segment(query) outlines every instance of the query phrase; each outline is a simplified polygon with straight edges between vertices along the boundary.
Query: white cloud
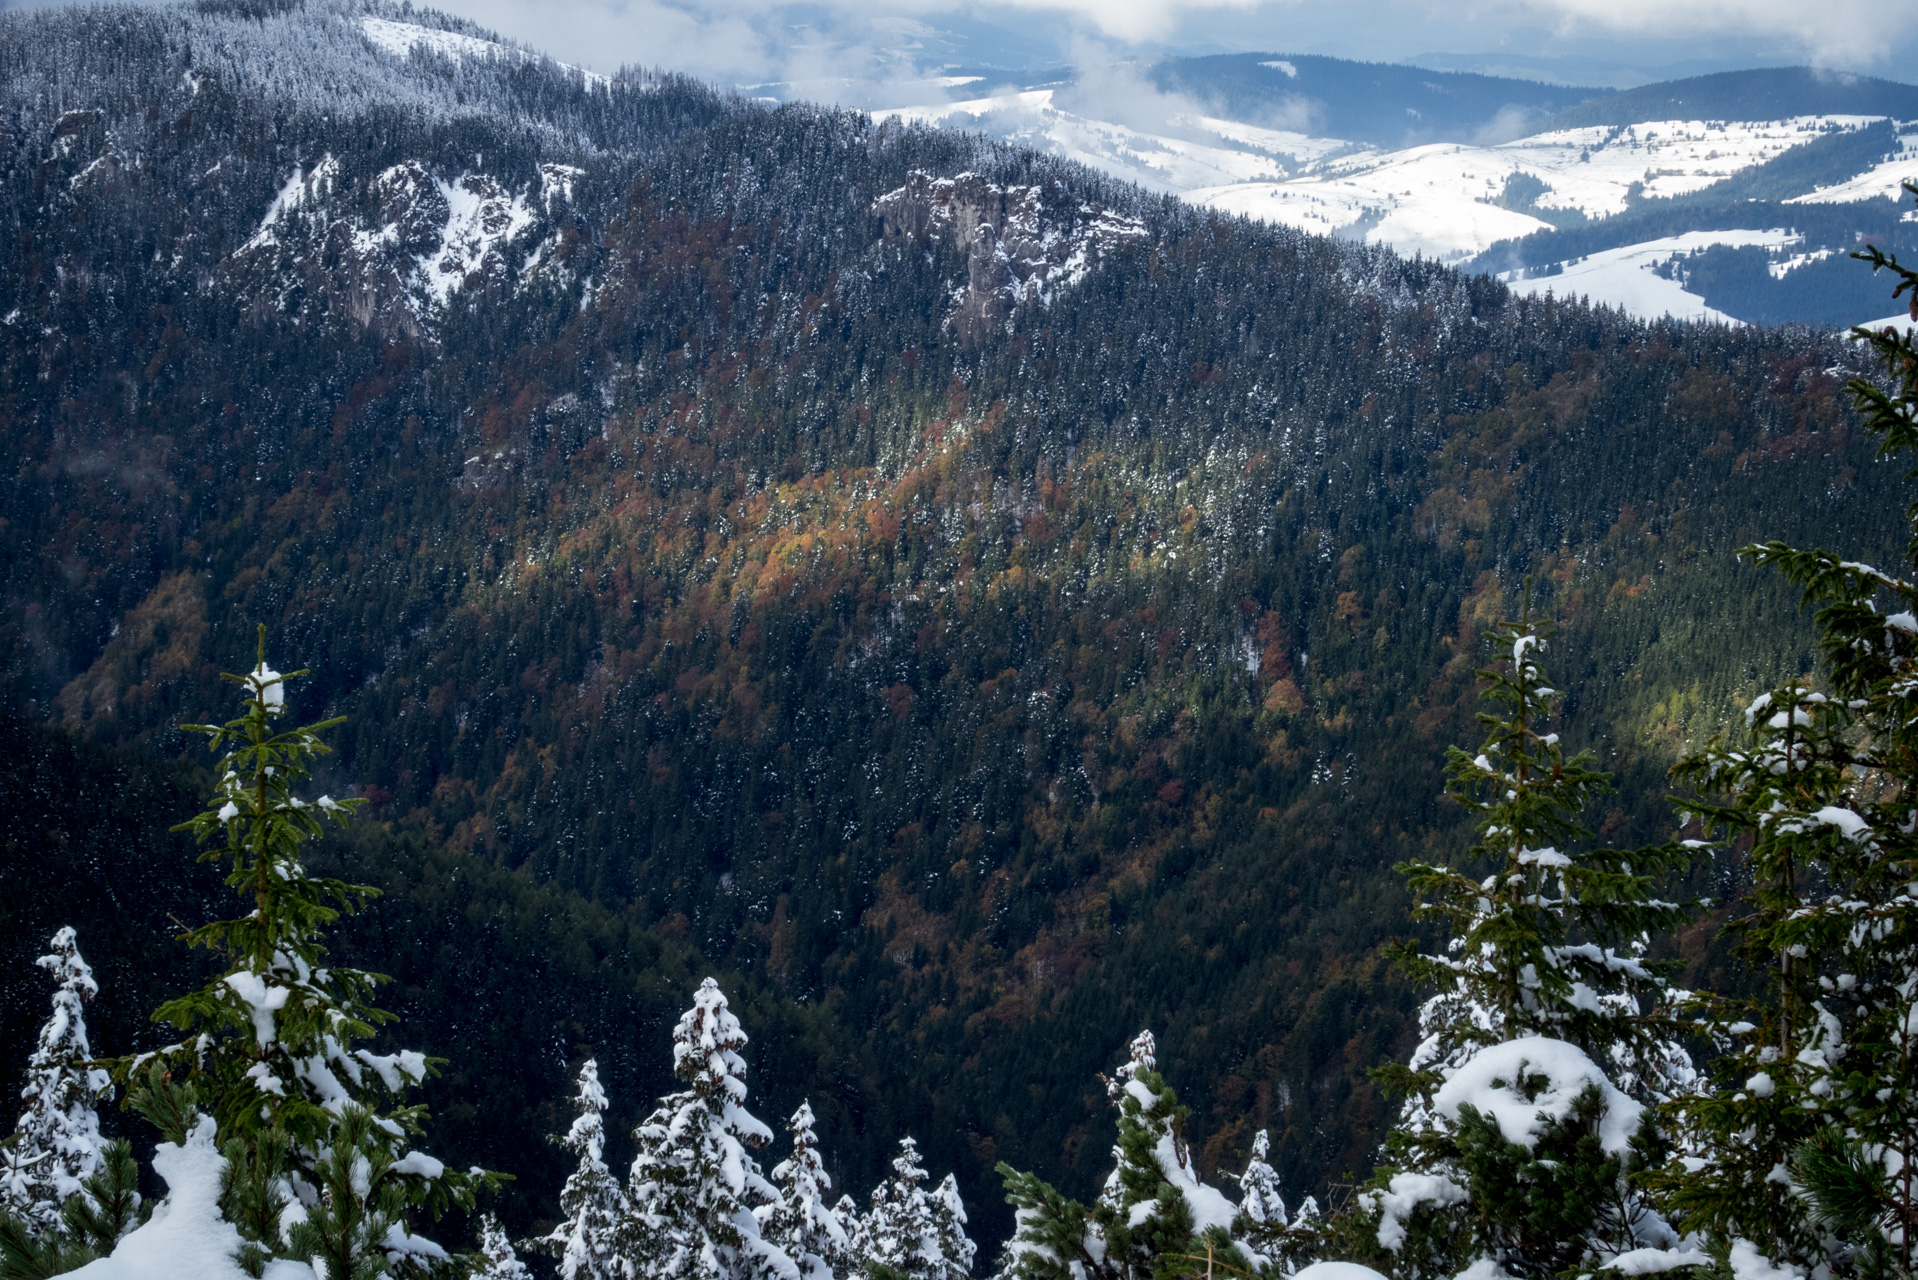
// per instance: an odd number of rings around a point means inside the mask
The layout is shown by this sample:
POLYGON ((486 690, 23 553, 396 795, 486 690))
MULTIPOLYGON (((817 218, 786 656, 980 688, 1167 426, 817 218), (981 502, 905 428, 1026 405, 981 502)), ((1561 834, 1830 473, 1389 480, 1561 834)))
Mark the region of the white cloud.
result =
POLYGON ((1802 0, 1492 0, 1488 3, 1433 7, 1486 26, 1545 22, 1554 25, 1562 35, 1573 37, 1584 34, 1652 38, 1662 41, 1685 37, 1767 39, 1784 44, 1806 61, 1847 65, 1873 65, 1891 60, 1894 44, 1908 43, 1918 19, 1918 0, 1883 0, 1870 6, 1842 5, 1836 11, 1802 0))
POLYGON ((1581 54, 1603 45, 1610 59, 1634 58, 1651 65, 1705 58, 1724 66, 1797 61, 1891 75, 1918 49, 1918 0, 1889 0, 1837 12, 1799 0, 1374 0, 1358 13, 1346 0, 815 0, 439 0, 439 4, 567 61, 610 72, 624 63, 666 67, 728 83, 802 81, 811 95, 851 102, 878 100, 863 88, 908 77, 913 65, 953 59, 952 29, 987 20, 1014 42, 1030 40, 1029 65, 1047 65, 1070 40, 1067 31, 1127 45, 1136 57, 1172 48, 1258 49, 1394 60, 1436 50, 1543 55, 1581 54))

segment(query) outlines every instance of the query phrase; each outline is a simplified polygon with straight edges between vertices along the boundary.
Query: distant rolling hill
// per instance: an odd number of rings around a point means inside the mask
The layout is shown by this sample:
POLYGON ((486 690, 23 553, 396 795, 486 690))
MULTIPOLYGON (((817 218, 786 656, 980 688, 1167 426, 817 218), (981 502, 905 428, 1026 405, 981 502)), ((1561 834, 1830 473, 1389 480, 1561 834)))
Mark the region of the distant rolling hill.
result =
POLYGON ((1153 68, 1152 80, 1161 91, 1185 94, 1215 107, 1217 114, 1255 124, 1269 124, 1382 147, 1402 147, 1434 142, 1468 142, 1516 136, 1522 124, 1562 113, 1607 94, 1606 89, 1572 87, 1469 73, 1440 72, 1418 67, 1295 54, 1248 53, 1168 60, 1153 68))
POLYGON ((1899 204, 1901 182, 1918 175, 1918 86, 1806 68, 1777 68, 1699 76, 1618 92, 1303 55, 1253 53, 1168 60, 1150 68, 1142 92, 1122 105, 1064 78, 967 100, 977 84, 952 90, 956 101, 896 110, 900 117, 975 129, 1055 153, 1218 210, 1491 272, 1522 291, 1574 293, 1647 317, 1839 327, 1879 318, 1876 285, 1845 257, 1864 241, 1918 252, 1918 225, 1899 204))
POLYGON ((1918 119, 1918 86, 1807 67, 1783 67, 1719 73, 1654 84, 1593 98, 1561 111, 1543 123, 1542 129, 1567 129, 1591 126, 1618 126, 1677 119, 1760 121, 1808 115, 1862 115, 1909 120, 1918 119))

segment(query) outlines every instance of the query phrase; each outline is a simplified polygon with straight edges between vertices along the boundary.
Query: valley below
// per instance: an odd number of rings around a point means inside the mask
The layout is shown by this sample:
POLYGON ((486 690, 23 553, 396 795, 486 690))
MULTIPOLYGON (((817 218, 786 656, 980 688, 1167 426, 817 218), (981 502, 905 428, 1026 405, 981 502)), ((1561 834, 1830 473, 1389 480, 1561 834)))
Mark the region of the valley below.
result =
MULTIPOLYGON (((328 927, 334 963, 390 974, 367 1044, 445 1060, 421 1088, 439 1158, 516 1175, 483 1198, 515 1239, 553 1230, 576 1151, 561 1147, 588 1058, 604 1091, 607 1164, 623 1174, 700 1004, 768 1123, 808 1106, 823 1171, 857 1198, 890 1175, 902 1136, 963 1201, 984 1276, 1015 1229, 1000 1162, 1091 1203, 1103 1186, 1128 1085, 1155 1071, 1177 1086, 1191 1203, 1253 1165, 1331 1214, 1360 1202, 1402 1098, 1372 1070, 1417 1048, 1424 988, 1391 958, 1393 943, 1441 944, 1397 866, 1465 860, 1477 812, 1447 796, 1447 747, 1477 745, 1487 631, 1525 611, 1548 622, 1553 731, 1615 782, 1580 811, 1594 847, 1662 846, 1681 829, 1669 767, 1750 719, 1754 698, 1819 666, 1819 635, 1795 585, 1736 552, 1770 538, 1895 567, 1906 548, 1904 469, 1862 425, 1846 383, 1881 375, 1847 327, 1905 309, 1853 249, 1917 250, 1918 88, 1859 78, 1829 92, 1785 74, 1611 94, 1539 85, 1493 135, 1505 88, 1443 81, 1464 113, 1411 138, 1338 105, 1336 60, 1273 55, 1148 68, 1160 117, 1102 118, 1084 86, 953 74, 923 103, 863 111, 731 93, 671 72, 589 73, 411 5, 309 2, 30 9, 0 17, 0 705, 11 746, 0 763, 0 1094, 17 1095, 48 994, 36 957, 70 924, 100 980, 86 1013, 101 1055, 157 1051, 185 1035, 148 1017, 238 953, 182 946, 181 931, 234 908, 185 824, 228 782, 189 725, 241 714, 230 673, 285 668, 288 716, 328 722, 309 788, 359 809, 305 848, 303 868, 384 893, 328 927)), ((1698 989, 1735 989, 1726 906, 1751 885, 1748 838, 1672 872, 1670 891, 1715 903, 1644 944, 1698 989)), ((133 1111, 101 1109, 108 1135, 146 1133, 133 1111)))

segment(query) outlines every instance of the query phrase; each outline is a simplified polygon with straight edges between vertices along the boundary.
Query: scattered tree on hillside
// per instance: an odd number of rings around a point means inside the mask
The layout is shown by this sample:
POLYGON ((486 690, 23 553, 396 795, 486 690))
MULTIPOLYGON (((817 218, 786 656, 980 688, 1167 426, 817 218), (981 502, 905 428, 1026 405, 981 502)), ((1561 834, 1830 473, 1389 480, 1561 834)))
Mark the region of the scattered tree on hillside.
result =
POLYGON ((715 979, 705 978, 674 1031, 674 1071, 688 1088, 661 1098, 658 1107, 634 1132, 640 1149, 632 1165, 627 1188, 628 1209, 621 1223, 618 1245, 622 1264, 632 1276, 657 1280, 799 1280, 799 1267, 785 1252, 763 1237, 754 1208, 777 1201, 778 1193, 762 1176, 748 1149, 770 1141, 772 1131, 746 1109, 746 1065, 739 1052, 748 1041, 715 979))

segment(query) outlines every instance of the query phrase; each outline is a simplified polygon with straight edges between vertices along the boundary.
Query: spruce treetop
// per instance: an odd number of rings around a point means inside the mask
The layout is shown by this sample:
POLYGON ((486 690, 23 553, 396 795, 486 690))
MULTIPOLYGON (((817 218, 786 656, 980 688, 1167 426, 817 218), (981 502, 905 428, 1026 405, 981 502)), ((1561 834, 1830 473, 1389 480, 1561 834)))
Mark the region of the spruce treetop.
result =
POLYGON ((598 1076, 596 1060, 588 1058, 579 1070, 574 1103, 577 1115, 560 1143, 579 1158, 559 1197, 563 1218, 547 1235, 528 1245, 557 1257, 561 1280, 610 1280, 618 1272, 617 1237, 627 1206, 626 1196, 604 1161, 604 1114, 609 1104, 598 1076))
POLYGON ((743 1126, 743 1132, 757 1135, 760 1141, 770 1141, 771 1130, 743 1111, 734 1112, 747 1097, 747 1064, 739 1052, 749 1041, 715 979, 707 976, 696 991, 693 1006, 682 1015, 674 1030, 674 1071, 700 1098, 721 1101, 729 1106, 728 1119, 743 1126))
POLYGON ((1423 1115, 1423 1099, 1478 1049, 1528 1035, 1563 1039, 1619 1069, 1622 1085, 1645 1101, 1659 1101, 1689 1087, 1694 1075, 1677 1038, 1683 1031, 1674 1011, 1684 995, 1669 986, 1670 967, 1648 959, 1649 940, 1683 925, 1697 905, 1661 900, 1656 888, 1690 852, 1676 844, 1630 851, 1591 848, 1579 814, 1612 787, 1588 750, 1569 757, 1549 725, 1559 699, 1540 662, 1551 631, 1532 622, 1529 601, 1521 618, 1488 632, 1496 661, 1479 672, 1481 695, 1494 708, 1477 716, 1488 732, 1478 752, 1449 748, 1446 792, 1474 812, 1477 838, 1466 856, 1487 871, 1481 877, 1457 868, 1409 861, 1398 868, 1418 897, 1417 915, 1443 921, 1449 937, 1443 955, 1400 945, 1393 954, 1415 981, 1436 991, 1420 1010, 1423 1041, 1407 1072, 1391 1078, 1413 1094, 1412 1118, 1423 1115))
POLYGON ((853 1265, 846 1222, 825 1202, 832 1185, 820 1156, 811 1105, 803 1101, 788 1122, 792 1145, 790 1156, 774 1167, 770 1176, 779 1189, 779 1200, 755 1209, 767 1239, 782 1250, 806 1271, 815 1275, 849 1271, 853 1265))
POLYGON ((565 1147, 579 1155, 583 1160, 598 1163, 603 1160, 604 1130, 604 1116, 609 1104, 598 1076, 596 1059, 589 1058, 581 1066, 577 1080, 577 1089, 574 1104, 577 1114, 562 1142, 565 1147))
POLYGON ((250 908, 239 917, 211 922, 185 934, 185 941, 225 956, 229 968, 199 990, 161 1005, 154 1017, 192 1034, 192 1039, 117 1064, 135 1082, 131 1102, 166 1128, 191 1127, 193 1109, 208 1106, 217 1122, 222 1152, 234 1168, 233 1206, 250 1241, 270 1254, 291 1246, 298 1255, 347 1259, 381 1247, 358 1238, 377 1219, 408 1238, 404 1219, 415 1208, 466 1204, 498 1175, 454 1171, 408 1145, 423 1129, 425 1108, 398 1100, 435 1070, 436 1062, 410 1049, 382 1054, 356 1046, 395 1016, 371 1003, 382 975, 326 962, 325 930, 343 914, 364 908, 378 890, 308 873, 301 856, 304 843, 349 820, 360 799, 304 798, 299 792, 327 747, 319 736, 341 718, 283 729, 287 684, 306 672, 281 673, 269 665, 261 626, 254 669, 222 676, 242 692, 242 714, 219 725, 190 725, 219 756, 215 791, 202 811, 178 827, 208 846, 201 859, 227 864, 226 882, 250 908), (278 1216, 289 1192, 296 1202, 288 1212, 308 1215, 297 1231, 282 1228, 278 1216))
POLYGON ((93 1064, 84 1014, 84 1003, 98 994, 98 984, 78 949, 75 929, 64 926, 52 936, 49 953, 36 960, 56 981, 50 1015, 39 1034, 20 1096, 25 1106, 0 1165, 0 1206, 19 1212, 33 1231, 48 1232, 59 1223, 63 1206, 101 1167, 102 1141, 95 1104, 111 1088, 108 1072, 93 1064))
POLYGON ((1269 1138, 1267 1130, 1261 1129, 1255 1135, 1245 1170, 1237 1178, 1242 1194, 1240 1211, 1250 1222, 1281 1227, 1288 1225, 1288 1216, 1277 1173, 1267 1161, 1269 1153, 1269 1138))

